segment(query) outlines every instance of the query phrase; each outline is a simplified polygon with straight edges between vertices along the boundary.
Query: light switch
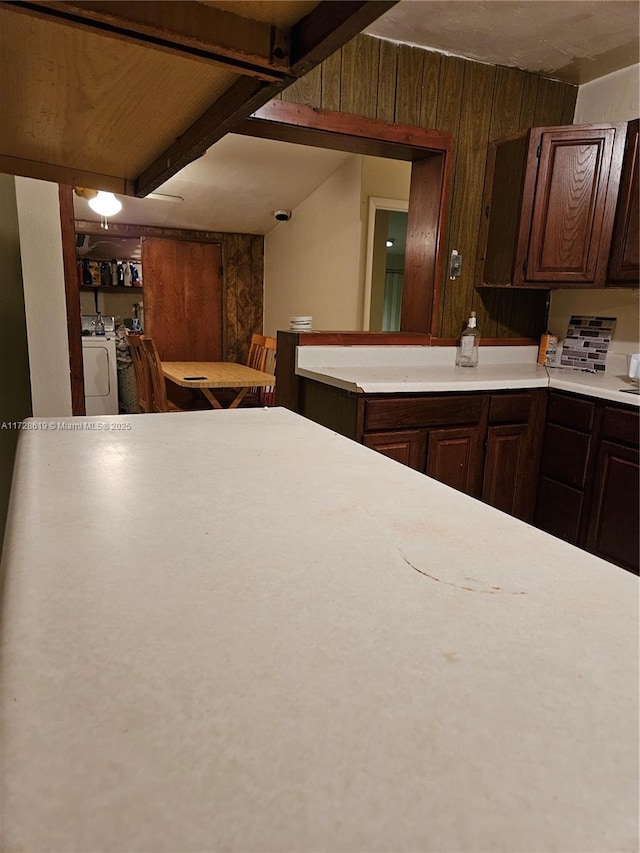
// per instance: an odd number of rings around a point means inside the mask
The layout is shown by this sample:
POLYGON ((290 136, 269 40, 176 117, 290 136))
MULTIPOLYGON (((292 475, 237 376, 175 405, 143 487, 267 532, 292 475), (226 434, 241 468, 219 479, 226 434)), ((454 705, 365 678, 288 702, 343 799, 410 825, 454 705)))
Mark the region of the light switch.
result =
POLYGON ((462 267, 462 256, 454 249, 451 254, 450 265, 450 279, 453 280, 460 276, 462 267))

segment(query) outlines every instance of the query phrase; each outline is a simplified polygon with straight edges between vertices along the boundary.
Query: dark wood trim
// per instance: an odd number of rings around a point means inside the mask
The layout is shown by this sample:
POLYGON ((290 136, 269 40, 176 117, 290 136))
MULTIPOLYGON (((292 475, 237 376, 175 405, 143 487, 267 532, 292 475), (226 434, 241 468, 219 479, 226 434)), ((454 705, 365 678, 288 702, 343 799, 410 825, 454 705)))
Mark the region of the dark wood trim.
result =
POLYGON ((401 321, 402 332, 433 333, 438 332, 441 283, 443 276, 443 249, 451 183, 453 141, 452 134, 327 110, 322 110, 284 101, 271 101, 235 129, 241 134, 412 162, 401 321))
POLYGON ((399 0, 324 0, 294 26, 291 33, 291 67, 298 77, 305 74, 361 32, 374 21, 396 4, 399 0))
POLYGON ((430 155, 451 154, 453 147, 453 138, 450 133, 425 129, 410 125, 392 123, 372 118, 328 110, 318 109, 291 102, 274 100, 257 109, 250 117, 237 125, 234 132, 244 135, 266 138, 323 148, 408 161, 422 160, 430 155))
POLYGON ((405 254, 405 263, 400 325, 402 330, 410 332, 428 331, 435 335, 439 328, 439 313, 443 258, 443 239, 446 232, 446 218, 448 205, 444 202, 449 196, 450 169, 446 167, 446 155, 418 160, 412 164, 405 254))
POLYGON ((84 387, 83 357, 81 331, 81 309, 77 268, 73 204, 73 190, 71 186, 59 185, 59 195, 66 310, 72 408, 72 415, 86 415, 84 387))
MULTIPOLYGON (((109 222, 109 236, 130 237, 157 237, 177 240, 182 239, 197 242, 221 242, 224 237, 229 235, 224 232, 214 232, 172 228, 109 222)), ((104 231, 99 222, 87 220, 75 220, 75 232, 93 235, 104 235, 104 231)))

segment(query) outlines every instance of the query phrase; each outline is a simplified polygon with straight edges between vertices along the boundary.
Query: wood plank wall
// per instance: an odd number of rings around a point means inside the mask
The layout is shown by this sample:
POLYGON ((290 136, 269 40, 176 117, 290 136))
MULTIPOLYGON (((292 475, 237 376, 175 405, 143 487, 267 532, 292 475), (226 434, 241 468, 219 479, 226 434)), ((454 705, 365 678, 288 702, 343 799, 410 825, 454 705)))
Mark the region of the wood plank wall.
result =
POLYGON ((578 88, 515 69, 488 65, 404 45, 398 45, 359 35, 281 94, 283 99, 312 106, 449 132, 454 135, 454 172, 446 249, 446 258, 454 248, 463 255, 463 272, 454 283, 445 278, 443 289, 440 336, 457 337, 471 308, 476 310, 482 337, 537 337, 544 329, 547 291, 475 290, 473 277, 477 245, 487 145, 489 141, 527 127, 572 124, 578 88))

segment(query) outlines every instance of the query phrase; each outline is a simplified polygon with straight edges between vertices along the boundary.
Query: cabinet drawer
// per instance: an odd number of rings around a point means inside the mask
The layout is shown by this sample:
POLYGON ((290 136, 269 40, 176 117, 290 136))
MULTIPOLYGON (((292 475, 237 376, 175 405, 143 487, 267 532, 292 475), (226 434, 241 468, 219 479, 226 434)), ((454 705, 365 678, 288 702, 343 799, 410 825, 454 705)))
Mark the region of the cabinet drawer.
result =
POLYGON ((591 440, 591 436, 563 427, 552 424, 548 424, 545 432, 541 465, 541 472, 547 476, 579 489, 584 488, 591 440))
POLYGON ((531 405, 531 393, 524 394, 491 395, 489 419, 490 423, 523 423, 528 422, 531 405))
POLYGON ((625 410, 620 408, 605 406, 603 421, 603 438, 614 440, 637 447, 639 440, 640 412, 636 411, 625 410))
POLYGON ((365 409, 364 426, 365 430, 393 429, 403 427, 453 426, 460 424, 474 424, 480 422, 485 396, 469 396, 412 398, 371 400, 366 403, 365 409))
POLYGON ((595 403, 573 397, 552 393, 549 400, 548 413, 547 418, 549 422, 560 424, 580 430, 590 431, 593 424, 595 409, 595 403))

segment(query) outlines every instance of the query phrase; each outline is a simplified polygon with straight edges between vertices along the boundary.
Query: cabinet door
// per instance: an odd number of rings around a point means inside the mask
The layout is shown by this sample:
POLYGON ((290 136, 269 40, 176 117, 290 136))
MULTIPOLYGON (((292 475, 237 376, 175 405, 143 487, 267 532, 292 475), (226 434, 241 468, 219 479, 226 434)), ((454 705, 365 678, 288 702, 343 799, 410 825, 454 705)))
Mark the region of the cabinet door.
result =
POLYGON ((412 468, 424 472, 426 451, 426 433, 422 431, 393 431, 369 434, 364 436, 363 442, 365 446, 369 447, 386 456, 412 468))
POLYGON ((487 437, 482 497, 483 501, 505 512, 523 519, 527 514, 530 503, 529 499, 532 485, 529 481, 527 452, 528 444, 528 424, 489 427, 487 437))
POLYGON ((640 277, 640 253, 639 248, 640 236, 639 209, 639 159, 638 144, 639 122, 636 118, 628 127, 621 181, 612 242, 608 281, 612 285, 625 283, 629 286, 638 286, 640 277))
POLYGON ((625 131, 624 124, 596 127, 534 129, 531 133, 515 274, 515 284, 554 283, 600 286, 605 282, 622 160, 625 131))
POLYGON ((602 441, 597 454, 594 478, 595 487, 589 517, 589 525, 587 533, 587 549, 609 561, 639 574, 639 551, 640 527, 639 523, 640 455, 638 449, 627 447, 608 441, 602 441))
POLYGON ((483 453, 480 427, 466 427, 462 428, 434 430, 429 433, 426 473, 433 478, 474 497, 480 497, 483 453))

